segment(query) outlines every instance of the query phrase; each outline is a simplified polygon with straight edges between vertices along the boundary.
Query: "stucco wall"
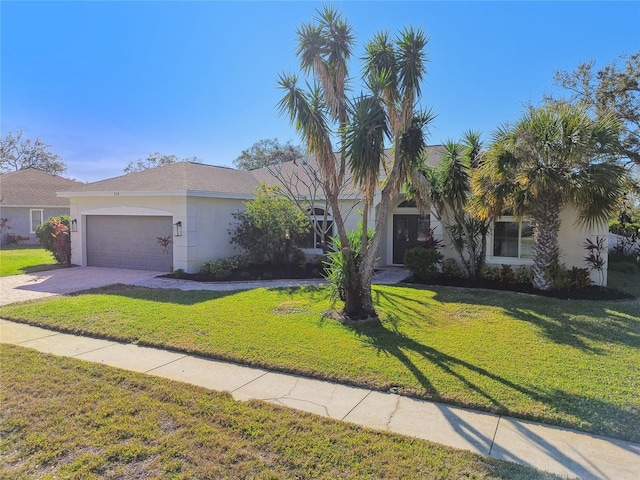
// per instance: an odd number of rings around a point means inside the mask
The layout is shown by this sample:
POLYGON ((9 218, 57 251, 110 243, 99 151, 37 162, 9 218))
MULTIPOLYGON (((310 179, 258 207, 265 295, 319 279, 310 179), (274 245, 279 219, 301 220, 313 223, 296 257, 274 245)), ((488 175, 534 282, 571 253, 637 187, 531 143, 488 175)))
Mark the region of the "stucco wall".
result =
POLYGON ((69 208, 63 207, 4 207, 0 206, 0 218, 8 218, 10 229, 2 231, 2 243, 4 243, 4 233, 11 233, 17 236, 29 237, 29 241, 21 242, 27 244, 37 244, 38 242, 36 235, 30 231, 30 212, 31 208, 39 209, 43 210, 43 222, 46 222, 49 218, 58 216, 69 215, 69 208))

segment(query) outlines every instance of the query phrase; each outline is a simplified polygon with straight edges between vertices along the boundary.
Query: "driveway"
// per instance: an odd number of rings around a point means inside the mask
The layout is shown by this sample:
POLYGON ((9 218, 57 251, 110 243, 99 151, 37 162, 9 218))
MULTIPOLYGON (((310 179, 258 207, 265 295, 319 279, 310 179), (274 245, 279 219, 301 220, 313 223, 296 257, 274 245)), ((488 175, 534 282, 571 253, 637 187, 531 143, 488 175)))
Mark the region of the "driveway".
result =
MULTIPOLYGON (((326 284, 326 279, 250 281, 238 282, 214 282, 210 283, 162 278, 162 272, 95 267, 73 267, 28 274, 0 277, 0 305, 75 292, 119 283, 127 285, 142 286, 152 288, 166 288, 186 290, 236 291, 257 288, 274 288, 321 285, 326 284)), ((397 267, 386 267, 375 273, 373 280, 373 284, 396 284, 405 279, 409 274, 407 270, 397 267)))
POLYGON ((0 277, 0 305, 74 292, 119 283, 134 285, 143 285, 163 273, 157 272, 94 267, 74 267, 26 274, 0 277))

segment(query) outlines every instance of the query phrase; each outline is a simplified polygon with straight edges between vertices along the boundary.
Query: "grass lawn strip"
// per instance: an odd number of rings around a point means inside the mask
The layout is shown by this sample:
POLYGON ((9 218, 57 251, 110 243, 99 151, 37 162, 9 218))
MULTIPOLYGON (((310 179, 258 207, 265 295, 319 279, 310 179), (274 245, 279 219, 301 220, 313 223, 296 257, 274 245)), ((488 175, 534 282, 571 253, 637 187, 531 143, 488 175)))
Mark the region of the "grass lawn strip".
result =
POLYGON ((383 319, 380 325, 347 326, 324 316, 331 306, 326 288, 260 289, 242 292, 189 292, 113 286, 83 294, 0 308, 0 316, 66 331, 162 347, 384 390, 398 386, 401 393, 635 441, 640 440, 640 376, 636 373, 640 360, 640 302, 566 301, 500 292, 446 288, 418 288, 398 286, 374 287, 375 304, 383 319))
POLYGON ((214 392, 198 387, 76 360, 42 354, 21 347, 0 345, 3 363, 0 426, 0 478, 39 478, 44 476, 74 479, 109 478, 240 478, 263 479, 296 478, 348 478, 529 479, 558 478, 521 466, 386 432, 378 432, 257 401, 242 403, 234 401, 230 395, 214 392))
POLYGON ((57 264, 51 253, 38 245, 31 245, 27 246, 23 245, 17 246, 3 245, 0 251, 0 276, 7 276, 34 272, 53 269, 63 267, 62 265, 57 264))

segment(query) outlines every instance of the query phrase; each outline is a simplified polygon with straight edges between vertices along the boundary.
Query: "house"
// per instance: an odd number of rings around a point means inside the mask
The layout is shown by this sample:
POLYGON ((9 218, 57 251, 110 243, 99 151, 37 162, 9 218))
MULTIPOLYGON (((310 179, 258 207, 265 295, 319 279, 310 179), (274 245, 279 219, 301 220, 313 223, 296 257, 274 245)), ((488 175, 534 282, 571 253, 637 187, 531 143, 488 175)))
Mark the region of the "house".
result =
MULTIPOLYGON (((252 198, 259 183, 279 185, 272 168, 244 171, 190 162, 179 162, 173 164, 79 186, 60 192, 60 196, 69 200, 71 216, 76 227, 72 233, 72 263, 84 265, 167 271, 173 268, 196 274, 204 262, 237 254, 229 234, 234 212, 244 209, 244 203, 252 198), (171 236, 172 246, 167 255, 157 239, 171 236)), ((446 257, 457 258, 442 227, 433 215, 422 216, 413 202, 399 197, 389 208, 379 249, 379 265, 402 265, 405 250, 422 243, 430 227, 444 242, 443 252, 446 257)), ((532 231, 528 221, 518 222, 508 216, 497 220, 487 240, 488 264, 528 265, 532 263, 532 231)), ((308 172, 314 161, 312 157, 296 162, 288 162, 277 166, 278 175, 297 187, 299 194, 316 199, 307 208, 311 221, 333 220, 320 191, 310 191, 308 186, 314 183, 308 172)), ((585 267, 583 241, 606 233, 607 225, 590 230, 575 227, 575 210, 564 209, 559 241, 566 266, 585 267)), ((340 198, 347 229, 355 229, 360 221, 358 210, 362 208, 361 198, 353 185, 347 184, 340 198)), ((313 232, 301 248, 308 255, 321 254, 317 233, 313 232)), ((371 208, 369 226, 374 225, 376 208, 371 208)), ((379 195, 374 201, 374 207, 379 203, 379 195)), ((595 274, 592 280, 601 281, 595 274)), ((429 147, 437 153, 438 147, 429 147)))
POLYGON ((51 217, 66 215, 70 214, 69 202, 67 198, 57 196, 57 192, 75 186, 83 185, 81 183, 55 175, 51 175, 35 168, 28 168, 0 175, 0 218, 8 220, 7 225, 2 232, 2 243, 18 241, 30 244, 38 243, 35 235, 36 229, 51 217))

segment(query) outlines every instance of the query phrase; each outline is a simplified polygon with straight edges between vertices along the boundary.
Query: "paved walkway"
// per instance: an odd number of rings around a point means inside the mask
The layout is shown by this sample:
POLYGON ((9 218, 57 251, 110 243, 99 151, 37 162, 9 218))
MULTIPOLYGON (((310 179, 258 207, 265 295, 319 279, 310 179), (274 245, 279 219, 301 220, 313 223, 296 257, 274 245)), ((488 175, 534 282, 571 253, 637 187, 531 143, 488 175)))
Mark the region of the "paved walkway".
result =
MULTIPOLYGON (((161 272, 93 267, 74 267, 12 276, 0 277, 0 305, 69 293, 119 283, 129 285, 187 290, 201 290, 224 291, 243 290, 263 287, 272 288, 314 285, 321 285, 327 283, 324 279, 251 281, 241 282, 200 282, 163 278, 161 272)), ((395 267, 381 269, 374 277, 373 282, 377 284, 396 284, 408 276, 407 270, 395 267)))
MULTIPOLYGON (((228 363, 169 351, 66 334, 0 319, 0 342, 19 345, 40 351, 85 360, 189 383, 220 391, 228 391, 238 400, 259 399, 372 428, 390 431, 530 466, 572 478, 625 480, 640 479, 640 444, 602 437, 566 429, 380 392, 228 363)), ((13 287, 21 291, 54 295, 79 286, 86 288, 114 283, 153 286, 158 280, 164 288, 176 288, 172 280, 156 279, 154 273, 104 269, 74 268, 43 273, 29 283, 13 287), (59 279, 66 278, 67 283, 54 288, 52 277, 59 279), (77 278, 58 276, 58 272, 76 273, 77 278)), ((401 270, 391 271, 377 278, 379 282, 392 282, 405 274, 401 270)), ((244 282, 235 289, 266 285, 281 286, 279 282, 244 282)), ((0 286, 3 299, 8 293, 4 282, 0 286)), ((199 284, 200 289, 204 285, 217 289, 223 284, 199 284)), ((179 282, 185 289, 188 282, 179 282)))

